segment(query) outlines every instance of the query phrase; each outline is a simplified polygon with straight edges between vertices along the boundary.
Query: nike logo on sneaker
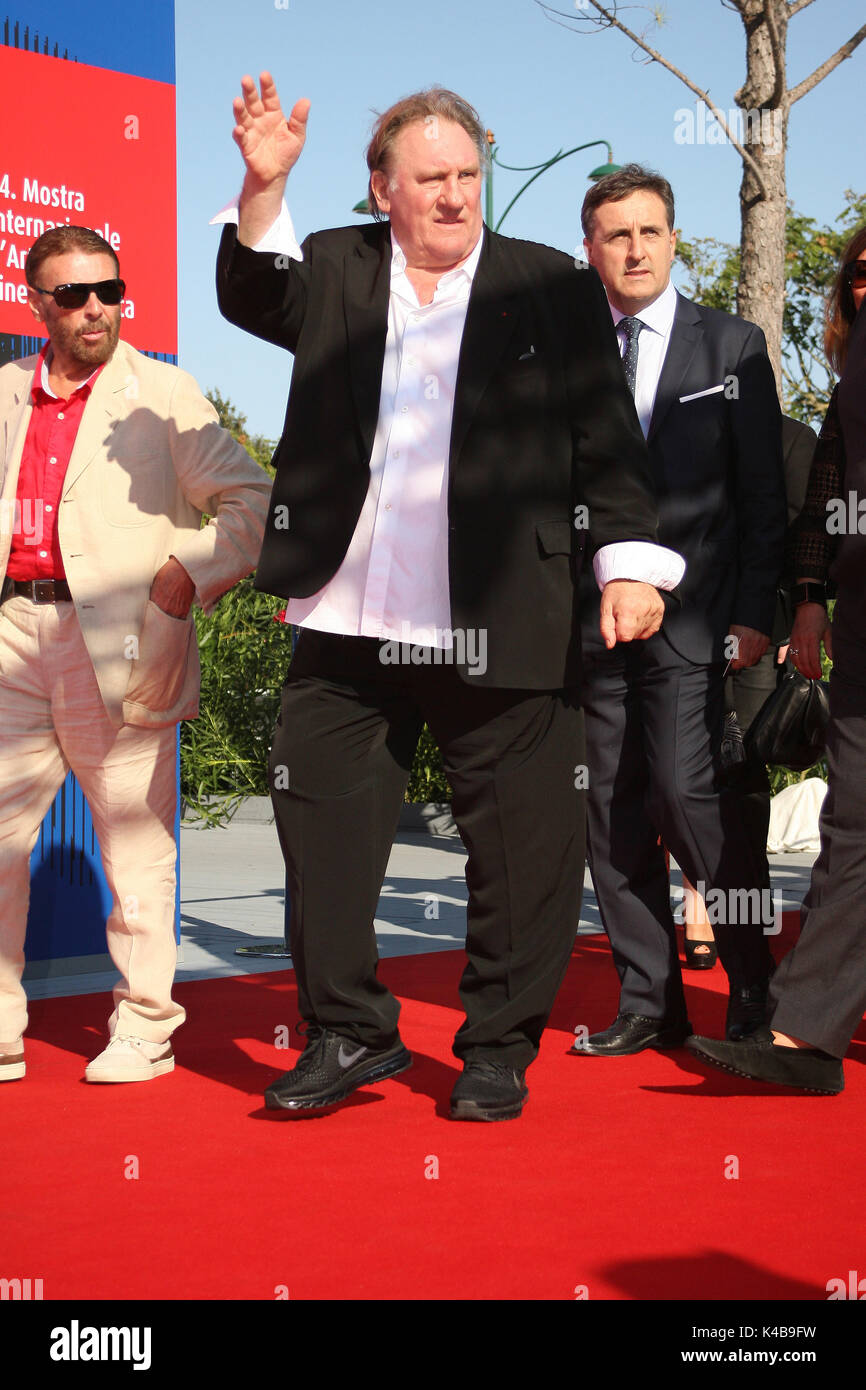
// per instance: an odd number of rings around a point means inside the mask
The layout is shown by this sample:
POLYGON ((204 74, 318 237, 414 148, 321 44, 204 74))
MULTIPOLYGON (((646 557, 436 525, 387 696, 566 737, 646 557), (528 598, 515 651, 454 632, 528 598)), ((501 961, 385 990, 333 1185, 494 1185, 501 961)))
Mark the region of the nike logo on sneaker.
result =
POLYGON ((341 1044, 338 1054, 338 1062, 341 1067, 345 1069, 353 1065, 363 1054, 367 1050, 365 1046, 362 1046, 350 1054, 344 1053, 344 1045, 341 1044))

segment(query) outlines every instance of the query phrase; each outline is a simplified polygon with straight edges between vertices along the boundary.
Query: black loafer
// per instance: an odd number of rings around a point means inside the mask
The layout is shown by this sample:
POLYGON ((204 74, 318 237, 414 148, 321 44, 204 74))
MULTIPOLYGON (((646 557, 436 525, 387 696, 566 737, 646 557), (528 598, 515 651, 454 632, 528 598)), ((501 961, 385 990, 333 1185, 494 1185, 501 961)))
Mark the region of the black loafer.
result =
POLYGON ((730 1041, 738 1041, 750 1036, 758 1030, 768 1024, 773 1010, 769 1003, 769 980, 758 984, 731 988, 726 1017, 726 1038, 730 1041))
POLYGON ((451 1119, 491 1122, 518 1117, 528 1097, 523 1071, 504 1063, 481 1059, 464 1063, 463 1073, 454 1086, 451 1097, 451 1119))
POLYGON ((759 1081, 786 1086, 822 1095, 836 1095, 844 1089, 844 1074, 841 1060, 818 1049, 804 1049, 782 1046, 775 1043, 770 1027, 762 1027, 748 1037, 734 1041, 716 1040, 695 1036, 686 1043, 686 1047, 701 1059, 736 1075, 759 1081))
POLYGON ((335 1032, 311 1025, 307 1037, 307 1045, 296 1066, 269 1086, 264 1093, 266 1106, 270 1109, 307 1110, 326 1108, 343 1100, 360 1087, 401 1073, 412 1065, 412 1057, 399 1039, 386 1050, 373 1050, 335 1032))
POLYGON ((688 1021, 678 1022, 641 1016, 630 1013, 620 1013, 612 1025, 604 1031, 590 1035, 584 1043, 575 1042, 568 1055, 617 1056, 631 1055, 648 1048, 666 1049, 680 1047, 693 1031, 688 1021))

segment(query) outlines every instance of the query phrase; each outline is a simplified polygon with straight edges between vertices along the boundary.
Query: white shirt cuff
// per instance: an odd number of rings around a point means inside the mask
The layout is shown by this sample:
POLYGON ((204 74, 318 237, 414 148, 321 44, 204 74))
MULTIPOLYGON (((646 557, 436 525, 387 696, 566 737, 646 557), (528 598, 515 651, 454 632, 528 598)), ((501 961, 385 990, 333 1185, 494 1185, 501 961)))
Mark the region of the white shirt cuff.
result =
MULTIPOLYGON (((291 216, 284 199, 279 216, 260 240, 251 249, 257 252, 266 252, 285 255, 299 261, 303 260, 302 252, 296 237, 291 216)), ((230 223, 238 224, 238 199, 235 198, 210 220, 210 225, 230 223)))
POLYGON ((599 590, 614 579, 625 579, 645 582, 665 591, 670 591, 678 585, 684 575, 686 566, 685 561, 677 552, 651 542, 626 541, 609 544, 600 548, 593 558, 593 567, 599 590))

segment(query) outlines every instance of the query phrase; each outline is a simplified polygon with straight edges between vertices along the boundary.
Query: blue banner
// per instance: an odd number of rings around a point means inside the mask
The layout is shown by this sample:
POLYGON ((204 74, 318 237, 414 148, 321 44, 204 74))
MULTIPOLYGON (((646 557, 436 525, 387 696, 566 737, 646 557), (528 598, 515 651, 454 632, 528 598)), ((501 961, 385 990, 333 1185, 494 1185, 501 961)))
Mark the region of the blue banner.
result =
MULTIPOLYGON (((7 46, 48 54, 120 72, 173 84, 175 77, 174 0, 7 0, 5 17, 0 29, 0 41, 7 46)), ((95 93, 95 113, 98 113, 98 93, 95 93)))

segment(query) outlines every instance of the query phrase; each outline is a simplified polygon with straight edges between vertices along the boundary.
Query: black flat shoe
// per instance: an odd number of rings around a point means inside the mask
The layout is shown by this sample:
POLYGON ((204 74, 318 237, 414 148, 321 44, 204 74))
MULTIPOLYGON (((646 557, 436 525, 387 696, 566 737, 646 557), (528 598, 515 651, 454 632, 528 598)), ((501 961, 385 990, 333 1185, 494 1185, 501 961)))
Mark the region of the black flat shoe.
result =
POLYGON ((680 1047, 693 1031, 688 1021, 677 1022, 640 1016, 622 1012, 608 1029, 589 1036, 585 1043, 579 1044, 576 1040, 568 1055, 617 1056, 631 1055, 648 1048, 666 1049, 680 1047))
POLYGON ((686 1047, 704 1061, 739 1076, 823 1095, 836 1095, 844 1089, 844 1074, 841 1060, 818 1049, 801 1049, 776 1044, 769 1027, 762 1027, 750 1036, 736 1041, 724 1041, 695 1036, 687 1040, 686 1047))
POLYGON ((707 941, 689 938, 684 929, 684 943, 685 967, 694 970, 707 970, 712 968, 716 965, 718 958, 718 949, 715 941, 707 941))

